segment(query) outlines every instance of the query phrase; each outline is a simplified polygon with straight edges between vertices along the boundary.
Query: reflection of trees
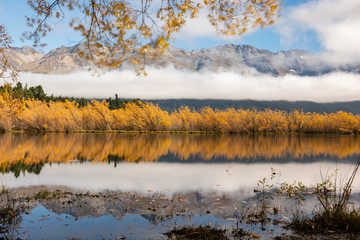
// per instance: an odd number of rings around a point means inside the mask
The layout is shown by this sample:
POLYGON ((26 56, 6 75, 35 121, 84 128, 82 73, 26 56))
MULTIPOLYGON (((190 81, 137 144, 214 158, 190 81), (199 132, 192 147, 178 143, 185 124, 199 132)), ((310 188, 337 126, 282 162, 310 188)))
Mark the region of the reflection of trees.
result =
POLYGON ((21 161, 18 161, 12 164, 7 164, 7 162, 2 162, 1 165, 2 173, 8 173, 10 172, 15 174, 13 175, 17 178, 19 177, 21 173, 25 174, 25 172, 37 174, 37 175, 40 174, 41 171, 45 163, 46 162, 41 162, 37 163, 27 164, 21 161))
POLYGON ((157 161, 160 157, 172 154, 183 161, 195 156, 207 160, 214 158, 237 159, 255 159, 259 158, 268 159, 289 157, 294 158, 317 156, 329 156, 343 158, 356 154, 360 154, 360 137, 354 136, 311 136, 289 135, 273 135, 269 136, 257 135, 253 136, 241 135, 178 135, 144 134, 135 135, 125 134, 46 134, 37 136, 25 134, 1 134, 0 139, 1 143, 0 150, 2 172, 13 172, 17 177, 21 172, 40 173, 44 163, 69 163, 73 160, 114 163, 115 167, 118 162, 140 162, 157 161))

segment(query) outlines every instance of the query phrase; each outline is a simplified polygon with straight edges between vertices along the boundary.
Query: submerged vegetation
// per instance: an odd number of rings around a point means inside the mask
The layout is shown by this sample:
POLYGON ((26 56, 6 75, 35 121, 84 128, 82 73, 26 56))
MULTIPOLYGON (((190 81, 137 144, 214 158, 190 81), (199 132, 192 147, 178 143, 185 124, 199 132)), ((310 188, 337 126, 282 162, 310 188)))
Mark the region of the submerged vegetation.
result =
POLYGON ((261 112, 254 109, 237 109, 231 108, 220 110, 205 107, 197 111, 185 106, 178 109, 170 114, 152 103, 144 103, 139 100, 130 102, 122 101, 118 98, 105 100, 101 102, 94 100, 89 104, 85 103, 83 99, 74 100, 62 98, 58 99, 47 99, 39 88, 17 91, 5 86, 0 97, 0 130, 5 131, 14 130, 37 131, 198 131, 222 133, 283 133, 288 132, 293 133, 322 133, 355 134, 360 133, 360 116, 340 111, 336 113, 313 113, 296 110, 289 112, 267 109, 261 112))

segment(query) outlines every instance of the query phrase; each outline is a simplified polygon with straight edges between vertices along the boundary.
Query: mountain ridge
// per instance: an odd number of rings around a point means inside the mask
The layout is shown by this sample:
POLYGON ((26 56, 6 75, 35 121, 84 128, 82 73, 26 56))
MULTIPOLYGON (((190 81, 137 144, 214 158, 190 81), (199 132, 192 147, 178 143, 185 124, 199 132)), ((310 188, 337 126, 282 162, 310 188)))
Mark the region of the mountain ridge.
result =
MULTIPOLYGON (((248 73, 257 74, 269 74, 275 76, 282 76, 288 74, 304 76, 315 76, 340 71, 347 72, 360 73, 360 64, 340 64, 326 61, 317 55, 300 49, 295 49, 284 51, 273 52, 263 49, 259 49, 251 45, 243 45, 227 44, 214 47, 188 51, 180 48, 170 47, 154 61, 150 58, 146 59, 144 63, 146 67, 164 68, 171 65, 180 70, 194 71, 198 72, 205 71, 232 71, 242 74, 248 73)), ((79 56, 78 52, 84 50, 85 46, 84 43, 69 47, 62 46, 54 49, 45 54, 39 52, 28 46, 6 49, 6 53, 11 63, 17 68, 22 71, 36 73, 57 74, 70 73, 75 71, 86 70, 94 65, 79 56)), ((119 69, 133 69, 134 67, 128 57, 125 57, 124 63, 120 65, 119 69)))

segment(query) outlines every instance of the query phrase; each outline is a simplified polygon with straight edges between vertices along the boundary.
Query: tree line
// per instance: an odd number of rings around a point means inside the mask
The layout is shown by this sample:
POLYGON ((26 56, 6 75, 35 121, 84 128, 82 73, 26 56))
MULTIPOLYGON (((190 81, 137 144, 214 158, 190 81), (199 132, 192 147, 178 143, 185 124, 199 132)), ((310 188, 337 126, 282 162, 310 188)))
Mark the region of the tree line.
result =
MULTIPOLYGON (((7 85, 0 86, 0 93, 3 94, 6 92, 10 95, 15 98, 27 100, 39 100, 45 102, 65 102, 66 100, 77 103, 79 107, 84 107, 91 103, 92 99, 88 99, 83 97, 78 98, 76 97, 72 97, 54 96, 53 94, 49 95, 46 93, 41 85, 28 87, 26 83, 24 87, 21 82, 17 82, 15 86, 7 85)), ((124 108, 126 103, 130 102, 139 103, 141 99, 128 100, 120 99, 116 93, 114 99, 110 98, 104 100, 108 103, 109 110, 124 108)), ((100 98, 96 100, 101 100, 100 98)))

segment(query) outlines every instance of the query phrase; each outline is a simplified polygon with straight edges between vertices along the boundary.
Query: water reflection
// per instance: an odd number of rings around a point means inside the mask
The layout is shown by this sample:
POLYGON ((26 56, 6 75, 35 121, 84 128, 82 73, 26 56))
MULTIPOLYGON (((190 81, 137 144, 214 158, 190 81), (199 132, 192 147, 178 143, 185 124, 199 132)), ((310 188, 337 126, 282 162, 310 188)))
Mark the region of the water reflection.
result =
MULTIPOLYGON (((108 164, 94 163, 73 164, 45 165, 40 175, 28 174, 16 179, 12 174, 7 174, 0 177, 2 184, 10 188, 40 186, 44 185, 55 186, 65 186, 76 189, 85 189, 91 191, 102 191, 107 190, 129 192, 135 192, 139 194, 146 194, 149 192, 158 192, 170 196, 177 193, 183 193, 194 192, 205 193, 212 191, 229 194, 241 192, 241 198, 246 198, 253 194, 253 189, 257 187, 258 181, 264 178, 270 176, 270 169, 273 168, 282 172, 282 176, 275 180, 282 182, 286 182, 291 183, 297 180, 301 180, 306 185, 315 184, 321 181, 321 172, 332 174, 338 169, 337 173, 339 177, 343 177, 349 174, 352 170, 353 164, 336 164, 322 161, 314 163, 307 163, 303 164, 293 163, 280 164, 276 163, 255 163, 251 164, 235 163, 228 163, 224 164, 218 163, 211 164, 197 163, 190 164, 186 163, 147 163, 141 164, 123 163, 116 168, 108 164)), ((356 192, 360 184, 355 182, 354 187, 356 192)))
POLYGON ((230 198, 226 196, 218 198, 218 195, 209 193, 205 195, 193 193, 179 195, 169 198, 157 194, 137 195, 133 193, 113 192, 98 194, 99 193, 80 192, 65 188, 56 189, 49 187, 34 188, 21 188, 11 190, 12 198, 18 205, 27 210, 22 212, 20 226, 17 225, 15 237, 11 237, 11 232, 4 232, 4 238, 15 239, 20 235, 20 239, 28 238, 33 239, 71 239, 75 238, 88 239, 167 239, 162 233, 174 227, 189 224, 218 224, 227 228, 234 227, 234 219, 243 213, 246 205, 235 198, 230 198))
POLYGON ((13 172, 19 175, 19 169, 35 173, 41 171, 41 166, 35 167, 34 164, 45 163, 68 163, 74 160, 98 162, 109 162, 115 165, 121 162, 187 161, 214 161, 214 159, 244 161, 255 161, 280 159, 284 162, 288 162, 294 159, 302 159, 318 157, 323 157, 341 159, 353 157, 360 154, 360 136, 310 136, 288 135, 258 135, 254 136, 234 135, 174 135, 142 134, 137 135, 121 134, 48 134, 40 135, 18 134, 0 134, 0 160, 2 172, 13 172))
MULTIPOLYGON (((259 180, 270 176, 270 169, 274 168, 284 173, 275 181, 291 183, 296 180, 302 181, 305 185, 314 184, 321 181, 321 174, 332 173, 338 168, 337 176, 342 177, 351 172, 355 162, 360 154, 360 136, 261 135, 250 136, 238 135, 187 135, 131 134, 46 134, 42 135, 20 134, 0 134, 0 162, 3 174, 0 178, 1 184, 10 189, 11 199, 17 199, 16 206, 23 206, 29 214, 21 214, 23 220, 19 229, 35 239, 41 236, 54 239, 59 238, 63 239, 66 229, 70 229, 70 237, 88 238, 88 232, 79 230, 90 228, 102 236, 115 237, 125 234, 128 239, 140 239, 144 231, 154 231, 154 238, 163 238, 162 234, 168 227, 183 224, 189 219, 190 224, 206 223, 219 224, 223 226, 234 225, 233 219, 238 219, 258 205, 258 193, 253 192, 259 180), (140 222, 137 230, 126 232, 131 223, 126 221, 127 217, 140 222), (102 226, 115 226, 102 232, 94 225, 102 226), (54 227, 58 230, 52 232, 46 230, 54 227), (184 218, 180 222, 178 215, 184 218), (109 236, 109 232, 116 235, 109 236)), ((353 193, 359 198, 360 182, 358 177, 354 183, 353 193)), ((285 203, 282 199, 272 204, 281 210, 285 203)), ((6 209, 7 203, 2 195, 0 201, 2 209, 6 209)), ((310 202, 307 209, 313 209, 315 202, 310 202)), ((143 235, 147 240, 150 235, 143 235)), ((12 230, 5 234, 12 234, 12 230)))

